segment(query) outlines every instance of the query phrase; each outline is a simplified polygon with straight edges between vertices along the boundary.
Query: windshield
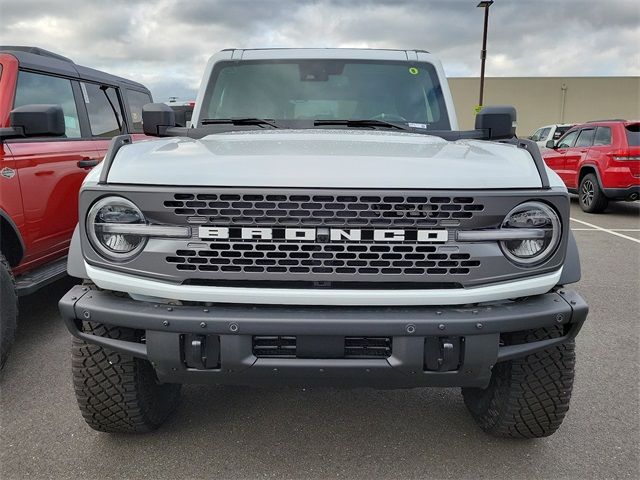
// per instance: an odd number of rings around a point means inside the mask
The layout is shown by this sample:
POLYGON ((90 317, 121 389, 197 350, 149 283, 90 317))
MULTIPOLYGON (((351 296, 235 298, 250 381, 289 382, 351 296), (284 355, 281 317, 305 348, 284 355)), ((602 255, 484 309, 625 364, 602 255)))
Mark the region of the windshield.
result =
POLYGON ((315 60, 296 60, 221 62, 215 67, 205 94, 201 119, 254 118, 293 121, 326 120, 364 120, 373 119, 417 125, 410 126, 435 130, 449 130, 450 126, 443 96, 435 69, 432 64, 387 61, 315 60))

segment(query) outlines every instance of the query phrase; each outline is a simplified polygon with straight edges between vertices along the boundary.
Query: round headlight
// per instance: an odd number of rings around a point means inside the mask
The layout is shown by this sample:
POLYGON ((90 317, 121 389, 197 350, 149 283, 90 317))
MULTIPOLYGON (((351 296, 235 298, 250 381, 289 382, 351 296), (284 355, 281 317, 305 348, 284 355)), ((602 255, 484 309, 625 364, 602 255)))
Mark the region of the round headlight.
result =
POLYGON ((132 258, 143 249, 146 242, 146 237, 140 235, 120 233, 108 227, 114 224, 146 224, 145 218, 137 206, 127 199, 120 197, 112 196, 101 199, 92 206, 87 216, 86 225, 88 237, 93 247, 103 256, 111 260, 122 261, 132 258))
POLYGON ((540 263, 549 258, 555 251, 561 239, 561 224, 558 216, 552 208, 540 202, 525 202, 512 210, 505 218, 501 227, 507 229, 526 229, 535 233, 536 238, 507 240, 500 243, 505 256, 515 263, 526 266, 532 266, 540 263))

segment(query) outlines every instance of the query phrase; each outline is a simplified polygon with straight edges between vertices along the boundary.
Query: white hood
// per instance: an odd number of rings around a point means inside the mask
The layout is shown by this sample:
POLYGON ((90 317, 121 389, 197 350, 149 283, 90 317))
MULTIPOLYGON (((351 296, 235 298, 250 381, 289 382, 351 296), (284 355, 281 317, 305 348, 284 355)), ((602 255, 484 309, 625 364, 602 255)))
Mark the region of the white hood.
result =
POLYGON ((540 188, 541 181, 533 160, 528 152, 515 146, 475 140, 446 141, 438 137, 419 134, 353 130, 262 130, 210 135, 199 140, 175 137, 134 143, 120 149, 107 177, 109 183, 153 185, 198 186, 340 188, 421 189, 471 189, 540 188))

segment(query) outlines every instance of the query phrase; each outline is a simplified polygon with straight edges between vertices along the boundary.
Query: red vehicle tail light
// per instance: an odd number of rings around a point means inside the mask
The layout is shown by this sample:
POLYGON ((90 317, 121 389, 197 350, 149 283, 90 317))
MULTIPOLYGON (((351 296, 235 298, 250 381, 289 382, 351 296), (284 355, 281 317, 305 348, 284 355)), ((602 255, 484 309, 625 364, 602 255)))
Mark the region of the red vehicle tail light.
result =
POLYGON ((611 152, 609 155, 613 160, 618 161, 635 161, 640 160, 640 151, 637 149, 632 149, 628 150, 620 150, 611 152))
POLYGON ((612 158, 617 161, 625 161, 640 160, 640 155, 612 155, 612 158))

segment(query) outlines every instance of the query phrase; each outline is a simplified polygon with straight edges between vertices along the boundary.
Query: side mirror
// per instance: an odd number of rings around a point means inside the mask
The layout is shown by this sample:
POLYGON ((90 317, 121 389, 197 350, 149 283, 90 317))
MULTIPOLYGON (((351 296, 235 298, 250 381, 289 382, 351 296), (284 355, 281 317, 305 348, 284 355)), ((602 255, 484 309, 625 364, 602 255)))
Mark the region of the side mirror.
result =
POLYGON ((151 103, 143 105, 142 112, 143 130, 146 135, 155 136, 163 136, 167 129, 168 128, 176 126, 175 113, 171 107, 163 103, 151 103))
POLYGON ((0 139, 28 137, 61 136, 65 135, 65 123, 63 111, 61 105, 45 104, 35 104, 31 105, 27 105, 16 108, 10 112, 10 127, 0 129, 0 139))
POLYGON ((548 140, 545 145, 547 149, 548 148, 551 149, 555 149, 556 147, 555 141, 553 140, 548 140))
POLYGON ((516 135, 516 111, 514 107, 510 106, 488 106, 483 108, 477 115, 475 121, 475 129, 488 130, 488 139, 493 140, 514 138, 516 135))

